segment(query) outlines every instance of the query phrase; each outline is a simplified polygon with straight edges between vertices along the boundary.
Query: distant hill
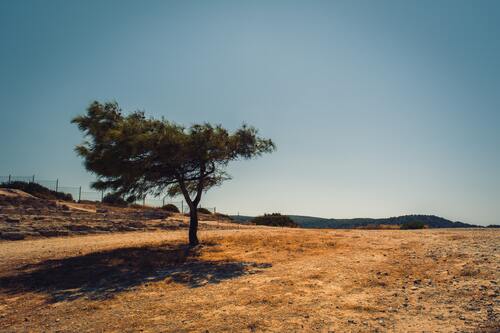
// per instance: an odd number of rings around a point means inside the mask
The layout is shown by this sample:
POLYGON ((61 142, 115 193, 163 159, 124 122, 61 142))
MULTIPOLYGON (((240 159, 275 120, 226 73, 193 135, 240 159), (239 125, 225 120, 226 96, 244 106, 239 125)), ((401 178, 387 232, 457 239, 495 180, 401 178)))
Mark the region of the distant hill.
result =
MULTIPOLYGON (((422 222, 432 228, 463 228, 478 227, 480 226, 459 222, 454 222, 438 216, 430 215, 407 215, 395 217, 383 218, 363 218, 341 219, 332 219, 316 217, 295 215, 287 215, 295 222, 303 228, 320 228, 343 229, 356 228, 371 225, 399 225, 410 222, 422 222)), ((234 220, 241 223, 249 223, 254 217, 237 215, 230 217, 234 220)))

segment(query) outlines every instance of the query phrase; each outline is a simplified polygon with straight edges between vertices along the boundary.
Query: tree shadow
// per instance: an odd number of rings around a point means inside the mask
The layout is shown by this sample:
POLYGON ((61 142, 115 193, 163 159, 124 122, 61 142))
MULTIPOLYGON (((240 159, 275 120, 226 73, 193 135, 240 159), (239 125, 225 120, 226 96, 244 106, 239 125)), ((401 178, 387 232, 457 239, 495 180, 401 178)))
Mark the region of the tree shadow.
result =
POLYGON ((166 280, 183 284, 191 288, 196 288, 208 284, 213 284, 248 274, 258 273, 261 269, 270 267, 270 264, 260 264, 249 262, 223 261, 208 261, 199 259, 199 249, 194 250, 181 245, 169 245, 171 246, 124 248, 92 253, 84 255, 61 259, 44 261, 36 264, 23 266, 15 274, 0 277, 0 290, 9 293, 14 294, 31 291, 48 294, 52 302, 69 301, 84 297, 97 300, 110 298, 118 293, 132 289, 145 283, 166 280))

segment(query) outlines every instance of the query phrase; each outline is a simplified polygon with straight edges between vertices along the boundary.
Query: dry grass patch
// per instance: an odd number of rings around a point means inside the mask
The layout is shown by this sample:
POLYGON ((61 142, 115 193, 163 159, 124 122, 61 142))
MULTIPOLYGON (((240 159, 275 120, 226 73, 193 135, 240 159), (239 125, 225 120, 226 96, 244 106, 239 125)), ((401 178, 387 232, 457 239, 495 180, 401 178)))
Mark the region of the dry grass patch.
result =
POLYGON ((326 232, 322 235, 306 231, 298 232, 292 229, 284 229, 284 232, 269 229, 264 231, 259 235, 254 233, 250 234, 233 234, 222 237, 212 237, 205 240, 211 245, 206 247, 202 251, 202 257, 211 259, 224 260, 230 259, 235 260, 252 260, 258 262, 282 262, 299 256, 320 254, 325 251, 329 251, 333 248, 337 246, 339 242, 333 240, 331 234, 326 232))

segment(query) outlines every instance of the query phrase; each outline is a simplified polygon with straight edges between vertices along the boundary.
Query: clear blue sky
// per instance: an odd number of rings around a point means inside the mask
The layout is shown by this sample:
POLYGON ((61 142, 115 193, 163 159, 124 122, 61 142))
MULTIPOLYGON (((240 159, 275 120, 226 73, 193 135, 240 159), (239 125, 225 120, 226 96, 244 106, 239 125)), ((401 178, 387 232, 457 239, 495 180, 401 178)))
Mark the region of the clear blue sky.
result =
POLYGON ((83 139, 70 119, 83 111, 92 100, 117 100, 124 110, 144 109, 148 115, 164 117, 183 124, 205 121, 220 123, 232 129, 247 121, 277 143, 278 152, 255 160, 235 163, 228 168, 234 179, 208 194, 202 204, 230 213, 253 214, 275 212, 332 217, 381 217, 412 213, 436 214, 451 219, 480 224, 500 223, 500 1, 177 1, 4 1, 0 2, 0 174, 36 175, 47 179, 59 178, 63 184, 87 186, 94 177, 86 172, 72 148, 83 139))

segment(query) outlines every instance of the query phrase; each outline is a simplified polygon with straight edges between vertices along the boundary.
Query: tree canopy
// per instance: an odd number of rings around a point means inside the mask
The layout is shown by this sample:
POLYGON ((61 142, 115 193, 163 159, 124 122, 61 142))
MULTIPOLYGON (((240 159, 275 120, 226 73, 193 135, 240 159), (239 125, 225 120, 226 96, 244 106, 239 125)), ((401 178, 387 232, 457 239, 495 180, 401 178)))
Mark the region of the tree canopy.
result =
POLYGON ((272 140, 259 137, 257 129, 244 125, 231 133, 220 125, 212 125, 208 123, 196 124, 186 127, 164 119, 147 118, 143 112, 139 111, 124 115, 117 102, 101 103, 95 100, 87 109, 86 114, 76 117, 72 120, 84 134, 86 140, 76 147, 76 152, 83 158, 86 169, 94 173, 98 178, 91 186, 100 190, 110 190, 119 195, 134 199, 143 197, 147 194, 157 195, 165 193, 171 196, 183 195, 190 209, 191 218, 190 233, 190 245, 197 245, 196 231, 197 221, 196 209, 204 192, 230 178, 225 169, 229 162, 238 159, 248 159, 276 150, 272 140))

